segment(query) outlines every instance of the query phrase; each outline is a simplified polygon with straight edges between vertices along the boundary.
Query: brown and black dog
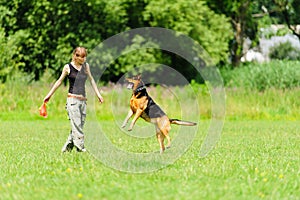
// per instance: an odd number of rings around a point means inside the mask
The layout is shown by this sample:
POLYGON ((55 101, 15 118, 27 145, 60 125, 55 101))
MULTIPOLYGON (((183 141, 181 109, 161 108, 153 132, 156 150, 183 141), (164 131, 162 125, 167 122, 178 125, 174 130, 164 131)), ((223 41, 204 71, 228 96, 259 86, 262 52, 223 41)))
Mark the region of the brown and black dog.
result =
POLYGON ((125 79, 129 82, 127 88, 133 90, 132 96, 130 100, 130 109, 127 116, 122 124, 122 128, 124 128, 130 118, 134 115, 134 117, 130 125, 128 130, 131 131, 134 125, 139 117, 143 118, 146 121, 154 124, 156 129, 156 136, 160 146, 160 153, 163 153, 165 149, 164 142, 164 138, 167 138, 168 143, 167 148, 171 147, 171 140, 169 134, 171 128, 170 124, 174 124, 188 126, 193 126, 197 124, 193 122, 183 121, 176 119, 169 119, 163 111, 153 100, 148 94, 145 85, 141 79, 141 74, 130 78, 125 79))

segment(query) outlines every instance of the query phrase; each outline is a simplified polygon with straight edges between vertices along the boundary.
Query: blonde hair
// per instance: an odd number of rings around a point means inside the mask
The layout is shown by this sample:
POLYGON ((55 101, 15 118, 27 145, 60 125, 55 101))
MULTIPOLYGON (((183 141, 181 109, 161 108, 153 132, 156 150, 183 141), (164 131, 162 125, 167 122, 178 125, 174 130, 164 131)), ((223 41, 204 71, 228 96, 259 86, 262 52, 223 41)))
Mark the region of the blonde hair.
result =
POLYGON ((87 49, 83 47, 76 47, 73 51, 73 55, 77 54, 75 53, 77 52, 84 53, 85 56, 87 56, 87 49))
MULTIPOLYGON (((77 52, 81 54, 82 55, 83 54, 86 58, 87 56, 87 49, 83 47, 79 47, 81 46, 77 47, 73 50, 72 57, 72 61, 74 61, 74 57, 77 52)), ((87 73, 87 69, 85 65, 86 64, 83 64, 84 72, 87 73)))

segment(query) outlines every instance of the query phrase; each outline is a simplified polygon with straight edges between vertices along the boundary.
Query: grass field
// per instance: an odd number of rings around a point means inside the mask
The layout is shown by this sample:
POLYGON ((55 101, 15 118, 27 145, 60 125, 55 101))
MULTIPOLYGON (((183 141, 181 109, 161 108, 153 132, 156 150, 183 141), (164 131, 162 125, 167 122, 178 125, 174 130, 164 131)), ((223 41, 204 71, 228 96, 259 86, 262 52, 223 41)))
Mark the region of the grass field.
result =
MULTIPOLYGON (((173 140, 173 146, 162 155, 157 154, 158 144, 153 134, 154 128, 142 121, 138 122, 132 133, 128 134, 119 128, 128 108, 123 102, 127 102, 130 95, 127 91, 123 93, 102 91, 106 101, 104 105, 94 106, 89 100, 89 107, 97 110, 98 115, 94 117, 89 114, 86 126, 87 136, 87 147, 92 153, 80 153, 74 152, 63 154, 59 153, 69 131, 69 125, 64 108, 65 99, 60 96, 65 94, 64 87, 60 89, 49 105, 49 117, 45 119, 38 117, 37 111, 42 99, 50 87, 37 85, 24 89, 20 86, 7 86, 2 86, 1 111, 0 115, 1 119, 0 139, 1 143, 0 166, 0 199, 152 199, 295 199, 300 199, 300 162, 299 89, 288 91, 269 90, 263 93, 227 90, 226 117, 221 138, 212 152, 206 157, 199 157, 200 149, 210 124, 210 111, 209 96, 204 92, 199 92, 198 101, 199 112, 194 106, 189 107, 193 101, 193 94, 184 94, 180 88, 174 90, 178 96, 169 95, 166 100, 161 98, 161 88, 151 90, 151 94, 155 97, 156 101, 174 117, 181 116, 198 122, 197 128, 172 126, 171 136, 173 140), (93 140, 93 123, 97 123, 113 145, 124 151, 139 153, 151 152, 157 161, 164 162, 175 153, 180 150, 179 155, 165 166, 150 173, 138 173, 122 172, 122 168, 108 166, 115 163, 125 166, 131 163, 123 162, 122 158, 117 157, 114 151, 110 152, 106 150, 106 158, 114 163, 104 163, 100 155, 95 155, 95 148, 88 141, 93 140), (185 139, 191 139, 191 143, 184 144, 185 139), (279 94, 284 97, 278 99, 279 94)), ((135 168, 148 166, 137 166, 137 161, 135 168)))
MULTIPOLYGON (((121 172, 106 166, 89 153, 80 153, 74 152, 66 154, 61 154, 60 149, 64 142, 69 128, 67 122, 52 120, 37 123, 33 121, 6 121, 1 123, 1 143, 0 166, 1 170, 0 199, 134 199, 298 199, 300 195, 300 169, 299 122, 267 121, 226 121, 221 139, 215 149, 205 158, 199 158, 199 152, 205 131, 209 125, 208 121, 201 122, 201 126, 192 144, 184 154, 172 164, 155 172, 137 174, 121 172)), ((124 146, 130 145, 134 149, 147 149, 146 145, 125 143, 124 146)), ((156 141, 153 137, 150 145, 157 146, 156 141)), ((169 156, 167 152, 161 156, 169 156)), ((112 122, 104 122, 108 125, 112 122)))

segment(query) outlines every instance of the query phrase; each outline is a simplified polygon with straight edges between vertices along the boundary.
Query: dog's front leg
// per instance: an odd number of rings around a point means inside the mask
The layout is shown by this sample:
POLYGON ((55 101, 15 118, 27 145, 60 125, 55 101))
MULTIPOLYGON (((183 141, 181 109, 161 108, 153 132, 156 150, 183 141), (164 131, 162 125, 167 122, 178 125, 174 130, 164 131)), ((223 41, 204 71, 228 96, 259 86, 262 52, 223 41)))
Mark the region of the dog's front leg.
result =
POLYGON ((140 109, 139 108, 136 112, 134 117, 132 121, 128 130, 129 131, 131 131, 132 130, 135 123, 142 113, 143 111, 140 109))
POLYGON ((133 111, 130 109, 127 116, 124 121, 121 127, 124 128, 128 122, 128 121, 133 114, 133 111))

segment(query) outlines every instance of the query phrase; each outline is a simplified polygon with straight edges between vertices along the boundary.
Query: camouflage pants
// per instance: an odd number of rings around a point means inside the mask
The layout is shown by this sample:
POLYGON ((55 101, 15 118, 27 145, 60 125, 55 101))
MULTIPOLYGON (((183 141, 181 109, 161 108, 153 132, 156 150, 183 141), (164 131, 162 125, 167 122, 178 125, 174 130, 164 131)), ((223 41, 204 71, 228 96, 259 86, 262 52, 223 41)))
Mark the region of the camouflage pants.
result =
POLYGON ((86 101, 85 101, 70 97, 67 98, 66 108, 70 122, 71 127, 71 131, 67 139, 67 140, 62 149, 62 152, 71 151, 75 145, 77 151, 85 151, 84 144, 84 134, 83 129, 86 117, 86 101))

